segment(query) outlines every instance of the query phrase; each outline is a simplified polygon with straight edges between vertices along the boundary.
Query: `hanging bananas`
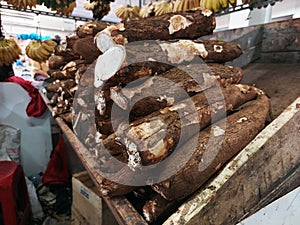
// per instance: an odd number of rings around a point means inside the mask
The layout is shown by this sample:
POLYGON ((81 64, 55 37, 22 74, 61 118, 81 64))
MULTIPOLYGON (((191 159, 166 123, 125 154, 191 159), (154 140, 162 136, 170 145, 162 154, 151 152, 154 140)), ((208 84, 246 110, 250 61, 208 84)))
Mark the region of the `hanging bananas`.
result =
POLYGON ((52 10, 56 11, 56 13, 65 15, 69 15, 71 14, 73 10, 76 5, 75 0, 35 0, 36 2, 36 4, 41 5, 43 4, 48 8, 52 10))
POLYGON ((94 9, 92 9, 93 14, 93 18, 97 20, 99 20, 103 18, 103 17, 109 13, 110 9, 110 3, 106 1, 97 0, 95 5, 94 9))
POLYGON ((49 40, 42 41, 40 40, 33 40, 26 46, 25 50, 28 57, 40 63, 45 61, 51 56, 54 51, 54 49, 57 44, 55 41, 49 40))
POLYGON ((200 5, 200 7, 208 9, 215 13, 217 13, 224 9, 228 8, 230 3, 234 8, 236 5, 236 1, 238 0, 201 0, 200 5))
POLYGON ((237 3, 237 0, 228 0, 228 2, 229 2, 231 6, 235 7, 237 3))
POLYGON ((153 15, 153 16, 155 15, 154 11, 154 7, 152 3, 152 2, 149 3, 141 7, 139 14, 139 15, 141 18, 145 18, 153 15))
POLYGON ((161 0, 163 1, 155 2, 153 4, 155 16, 159 16, 173 11, 173 3, 171 1, 167 1, 161 0))
POLYGON ((125 5, 127 6, 121 6, 116 9, 115 13, 118 17, 124 21, 128 20, 129 19, 138 18, 139 16, 139 14, 140 8, 136 6, 125 5))
POLYGON ((22 9, 26 9, 28 6, 31 10, 32 7, 36 7, 36 0, 7 0, 6 2, 11 5, 17 8, 22 9))
POLYGON ((0 40, 0 67, 4 65, 8 66, 14 62, 15 60, 19 59, 19 55, 23 54, 22 53, 22 51, 18 44, 12 39, 8 39, 2 38, 0 40))
POLYGON ((173 12, 176 12, 183 11, 199 7, 200 5, 200 0, 176 0, 173 8, 173 12))
POLYGON ((70 15, 71 15, 73 11, 76 6, 76 1, 73 2, 72 2, 67 6, 66 6, 63 8, 57 8, 57 9, 56 13, 69 16, 70 15))
POLYGON ((98 3, 95 1, 91 2, 88 0, 86 0, 83 4, 84 8, 87 10, 93 10, 95 8, 98 3))

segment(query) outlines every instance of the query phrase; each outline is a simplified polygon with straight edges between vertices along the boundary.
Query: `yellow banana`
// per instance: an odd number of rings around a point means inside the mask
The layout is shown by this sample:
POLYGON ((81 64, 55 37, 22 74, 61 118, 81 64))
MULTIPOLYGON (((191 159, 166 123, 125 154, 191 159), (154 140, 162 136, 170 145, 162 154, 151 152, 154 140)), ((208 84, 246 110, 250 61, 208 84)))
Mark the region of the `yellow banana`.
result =
POLYGON ((17 58, 18 60, 21 50, 20 52, 20 48, 17 44, 13 39, 2 39, 1 42, 1 60, 0 64, 3 65, 9 65, 15 61, 17 58))
POLYGON ((206 2, 208 0, 201 0, 200 2, 200 6, 201 8, 205 8, 206 2))
POLYGON ((228 6, 228 0, 219 0, 220 6, 223 8, 221 9, 226 9, 228 6))
POLYGON ((167 2, 163 0, 159 2, 156 2, 154 5, 154 11, 156 16, 160 16, 160 15, 168 13, 172 11, 172 7, 170 2, 167 2))
POLYGON ((236 5, 236 0, 229 0, 229 2, 234 8, 236 5))
POLYGON ((185 11, 189 9, 190 9, 190 7, 189 0, 183 0, 183 11, 185 11))
POLYGON ((55 47, 56 47, 57 43, 55 41, 51 40, 46 40, 42 42, 43 49, 44 47, 47 51, 52 53, 53 52, 55 47))
POLYGON ((44 48, 44 46, 40 46, 42 47, 39 47, 37 51, 38 51, 39 55, 43 57, 43 59, 48 59, 51 55, 53 53, 44 48))
POLYGON ((244 4, 246 4, 250 3, 250 0, 242 0, 243 5, 244 4))
POLYGON ((210 10, 213 11, 212 8, 212 0, 206 0, 205 4, 205 8, 210 10))
POLYGON ((149 17, 152 12, 154 8, 152 3, 148 3, 148 4, 143 6, 140 10, 139 15, 141 18, 149 17))
POLYGON ((173 12, 176 12, 183 11, 183 8, 184 0, 176 0, 174 5, 173 12))
POLYGON ((221 7, 220 4, 219 0, 209 0, 211 1, 211 5, 212 9, 211 9, 214 13, 218 13, 219 12, 221 7))
POLYGON ((200 7, 200 4, 201 0, 194 0, 194 7, 196 8, 200 7))

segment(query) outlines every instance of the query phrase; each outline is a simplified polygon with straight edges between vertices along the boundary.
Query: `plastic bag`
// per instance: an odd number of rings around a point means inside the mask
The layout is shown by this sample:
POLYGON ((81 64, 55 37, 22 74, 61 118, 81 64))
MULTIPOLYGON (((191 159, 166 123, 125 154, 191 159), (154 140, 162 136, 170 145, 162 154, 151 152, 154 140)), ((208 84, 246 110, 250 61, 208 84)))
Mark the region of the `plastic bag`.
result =
POLYGON ((44 218, 44 214, 43 210, 39 201, 36 193, 36 189, 31 181, 26 177, 25 178, 27 186, 28 194, 29 194, 29 198, 31 206, 33 217, 34 220, 42 220, 44 218))
POLYGON ((1 126, 0 124, 0 160, 10 160, 15 162, 20 163, 20 151, 21 133, 20 129, 15 128, 11 126, 2 124, 1 126))

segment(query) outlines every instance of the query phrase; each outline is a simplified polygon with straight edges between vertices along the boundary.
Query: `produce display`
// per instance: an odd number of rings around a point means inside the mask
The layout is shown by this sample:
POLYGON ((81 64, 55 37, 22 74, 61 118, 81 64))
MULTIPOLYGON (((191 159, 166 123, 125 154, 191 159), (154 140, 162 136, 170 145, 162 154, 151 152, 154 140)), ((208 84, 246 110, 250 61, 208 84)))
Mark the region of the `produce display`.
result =
POLYGON ((209 34, 215 29, 215 20, 212 12, 206 9, 196 9, 183 12, 172 12, 158 16, 135 20, 127 20, 122 23, 110 25, 99 21, 88 23, 77 30, 76 35, 67 38, 67 44, 55 46, 55 54, 49 58, 50 76, 47 91, 53 93, 50 103, 53 108, 53 116, 59 116, 66 121, 86 148, 85 156, 95 179, 98 183, 99 193, 103 196, 134 195, 140 212, 148 222, 154 222, 169 213, 219 171, 225 163, 241 150, 264 128, 270 108, 269 99, 263 91, 253 86, 241 84, 242 69, 229 66, 225 63, 233 60, 242 54, 241 48, 235 43, 213 40, 200 40, 199 37, 209 34), (158 177, 153 175, 152 169, 159 169, 158 177), (130 182, 137 182, 139 185, 131 185, 130 182), (116 165, 114 161, 123 162, 116 165))

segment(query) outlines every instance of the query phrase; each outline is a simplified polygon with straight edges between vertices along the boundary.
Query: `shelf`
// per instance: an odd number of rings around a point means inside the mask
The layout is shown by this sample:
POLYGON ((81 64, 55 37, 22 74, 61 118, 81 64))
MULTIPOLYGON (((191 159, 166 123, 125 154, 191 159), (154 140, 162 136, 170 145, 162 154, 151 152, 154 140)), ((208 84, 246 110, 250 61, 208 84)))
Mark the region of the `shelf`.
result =
POLYGON ((247 9, 253 10, 255 8, 267 6, 267 5, 272 4, 277 2, 281 2, 283 0, 265 0, 267 1, 259 0, 253 0, 252 2, 248 4, 244 4, 238 5, 234 7, 231 7, 227 8, 216 14, 216 16, 220 16, 235 12, 236 12, 247 9))

